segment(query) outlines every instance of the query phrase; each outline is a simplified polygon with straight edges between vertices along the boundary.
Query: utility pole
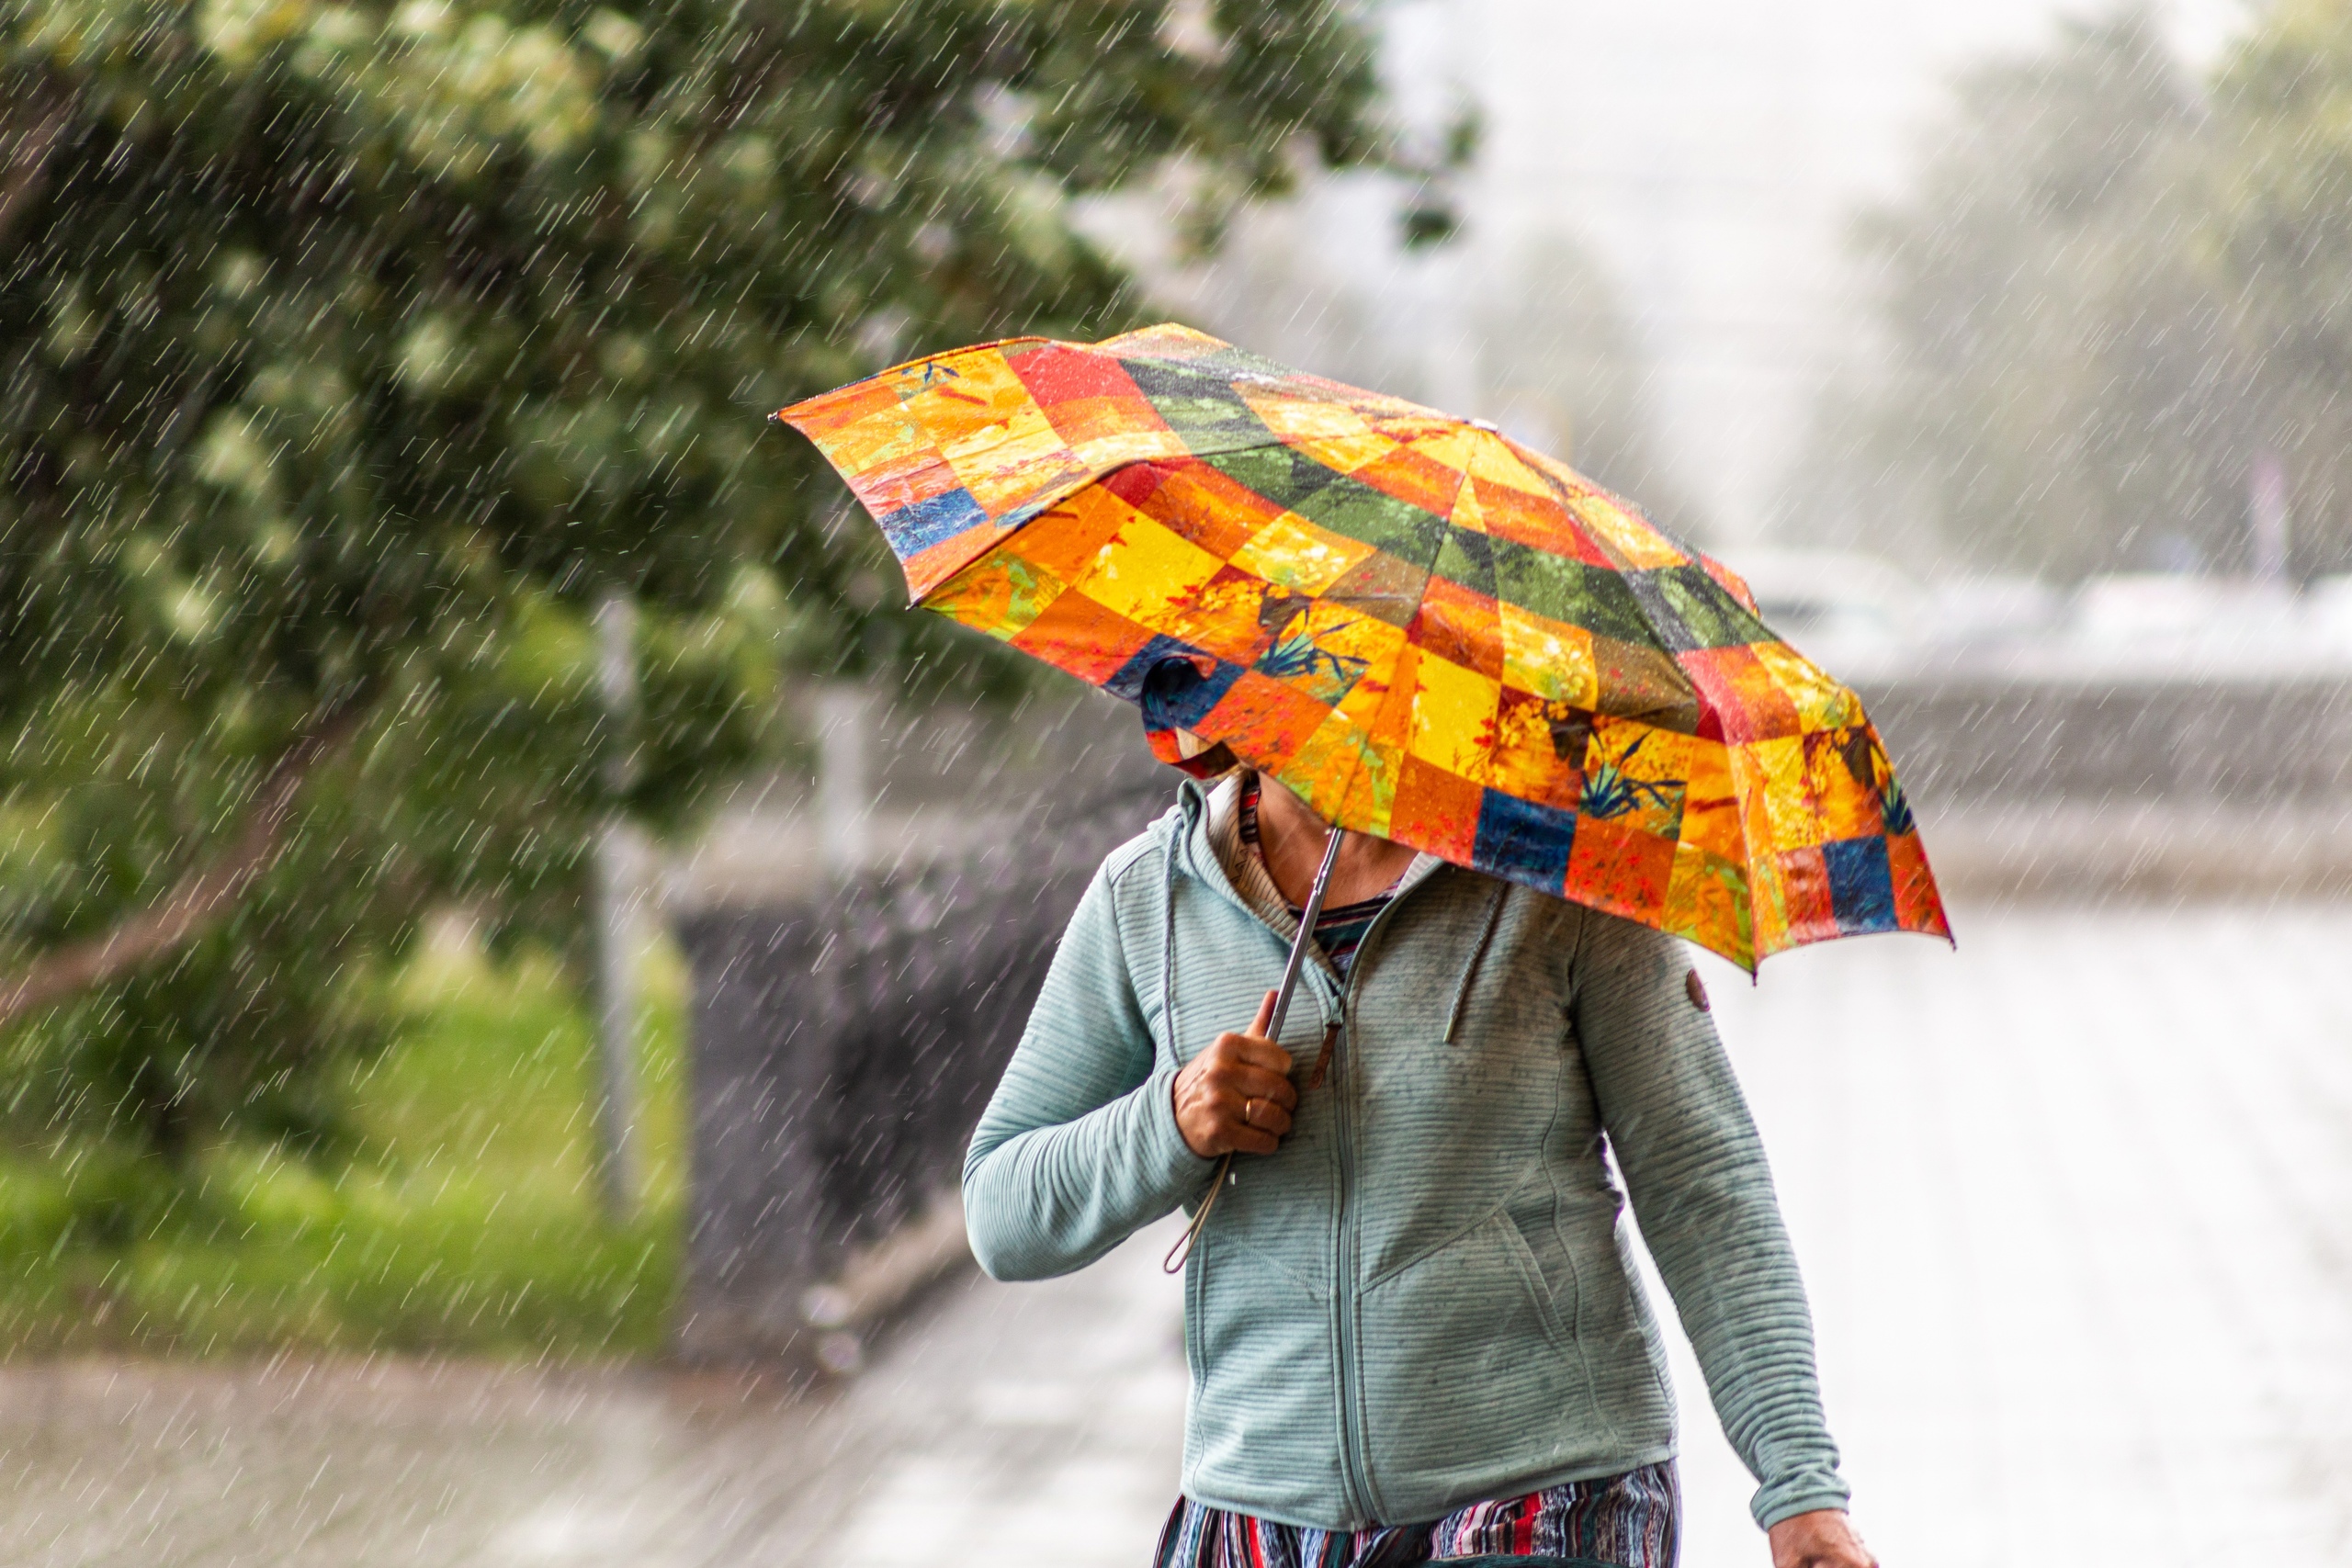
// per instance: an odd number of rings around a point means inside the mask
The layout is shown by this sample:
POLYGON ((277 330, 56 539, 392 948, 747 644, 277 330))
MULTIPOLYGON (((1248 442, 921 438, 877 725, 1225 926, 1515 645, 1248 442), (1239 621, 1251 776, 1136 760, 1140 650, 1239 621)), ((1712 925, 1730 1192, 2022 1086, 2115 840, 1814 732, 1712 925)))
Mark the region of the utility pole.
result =
POLYGON ((641 894, 637 836, 621 804, 634 780, 633 737, 639 694, 634 645, 637 621, 634 604, 619 592, 607 592, 595 609, 599 685, 610 736, 603 763, 603 782, 610 802, 594 852, 597 1024, 601 1093, 597 1109, 597 1181, 605 1213, 616 1223, 628 1220, 634 1209, 639 1178, 634 1146, 637 1067, 639 907, 641 894))
POLYGON ((819 689, 814 707, 820 747, 817 812, 826 864, 834 874, 846 877, 865 868, 870 856, 870 818, 875 803, 869 741, 876 706, 874 694, 863 685, 837 682, 819 689))

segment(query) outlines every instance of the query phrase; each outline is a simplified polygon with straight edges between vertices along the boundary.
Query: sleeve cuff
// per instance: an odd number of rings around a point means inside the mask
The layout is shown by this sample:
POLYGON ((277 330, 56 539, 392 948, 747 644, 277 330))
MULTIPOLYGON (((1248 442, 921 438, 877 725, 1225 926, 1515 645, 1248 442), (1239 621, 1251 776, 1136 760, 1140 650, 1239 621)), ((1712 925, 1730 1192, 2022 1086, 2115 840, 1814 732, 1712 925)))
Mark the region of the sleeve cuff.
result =
POLYGON ((1767 1529, 1783 1520, 1804 1513, 1825 1509, 1847 1510, 1851 1490, 1834 1473, 1812 1472, 1758 1489, 1751 1503, 1751 1512, 1760 1529, 1767 1529))

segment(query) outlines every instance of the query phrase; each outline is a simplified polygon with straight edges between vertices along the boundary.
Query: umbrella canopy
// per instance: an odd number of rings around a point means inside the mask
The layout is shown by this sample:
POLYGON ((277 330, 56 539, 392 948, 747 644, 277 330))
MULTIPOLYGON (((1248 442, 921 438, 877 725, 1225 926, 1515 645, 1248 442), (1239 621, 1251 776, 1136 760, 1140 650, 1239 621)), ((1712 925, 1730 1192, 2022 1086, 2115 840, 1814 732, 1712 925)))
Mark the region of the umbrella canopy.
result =
POLYGON ((1664 535, 1623 500, 1484 424, 1295 371, 1173 324, 1086 344, 1027 338, 975 346, 908 364, 781 412, 843 475, 904 566, 912 599, 1140 705, 1162 756, 1204 773, 1238 760, 1274 775, 1336 826, 1382 837, 1682 936, 1750 968, 1774 951, 1843 935, 1898 929, 1949 935, 1939 898, 1902 789, 1858 697, 1770 632, 1736 574, 1664 535))

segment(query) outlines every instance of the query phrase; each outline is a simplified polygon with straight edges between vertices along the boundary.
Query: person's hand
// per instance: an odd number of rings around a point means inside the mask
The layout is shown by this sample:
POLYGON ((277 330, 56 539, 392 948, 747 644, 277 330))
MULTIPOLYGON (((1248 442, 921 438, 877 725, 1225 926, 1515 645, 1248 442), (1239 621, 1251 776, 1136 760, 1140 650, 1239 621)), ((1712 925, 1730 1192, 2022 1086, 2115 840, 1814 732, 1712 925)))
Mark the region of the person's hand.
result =
POLYGON ((1768 1533, 1774 1568, 1878 1568, 1878 1562, 1854 1530, 1846 1513, 1838 1509, 1820 1509, 1792 1516, 1771 1526, 1768 1533))
POLYGON ((1297 1096, 1287 1076, 1293 1064, 1289 1055, 1263 1034, 1271 1023, 1276 993, 1268 991, 1247 1033, 1223 1032, 1178 1073, 1171 1092, 1179 1133, 1195 1155, 1207 1158, 1236 1151, 1261 1155, 1273 1153, 1290 1128, 1297 1096))

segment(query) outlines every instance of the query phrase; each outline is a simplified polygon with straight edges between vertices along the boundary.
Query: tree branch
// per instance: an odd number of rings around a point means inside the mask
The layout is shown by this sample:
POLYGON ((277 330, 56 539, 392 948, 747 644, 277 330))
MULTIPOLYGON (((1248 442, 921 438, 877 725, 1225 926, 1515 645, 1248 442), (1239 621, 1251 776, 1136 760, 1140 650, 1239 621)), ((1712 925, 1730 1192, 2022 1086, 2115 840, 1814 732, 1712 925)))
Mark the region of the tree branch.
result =
POLYGON ((355 706, 319 723, 281 754, 260 784, 233 839, 220 854, 183 879, 159 902, 121 920, 103 934, 41 954, 21 975, 0 980, 0 1028, 37 1010, 114 980, 209 933, 275 861, 301 786, 317 764, 341 747, 359 728, 365 711, 355 706))

